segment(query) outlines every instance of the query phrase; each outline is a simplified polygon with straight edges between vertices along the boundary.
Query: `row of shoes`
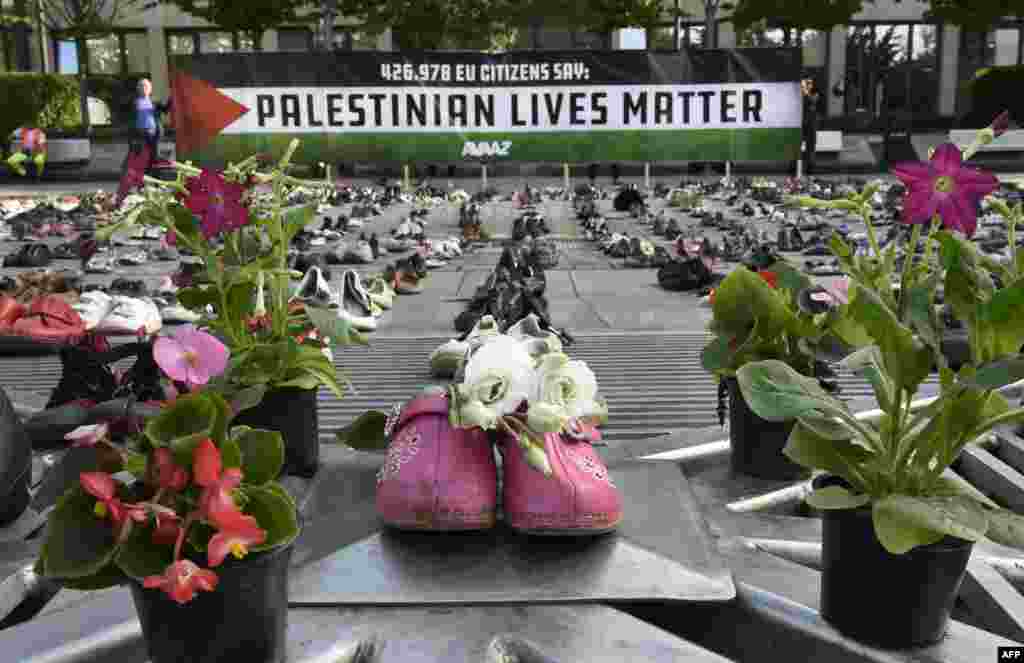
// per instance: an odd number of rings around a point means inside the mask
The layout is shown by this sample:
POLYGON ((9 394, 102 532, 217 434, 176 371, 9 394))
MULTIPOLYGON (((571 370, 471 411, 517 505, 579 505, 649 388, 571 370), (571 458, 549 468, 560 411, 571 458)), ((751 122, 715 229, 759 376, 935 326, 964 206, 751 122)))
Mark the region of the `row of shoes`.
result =
POLYGON ((454 320, 455 330, 464 335, 468 334, 484 315, 491 315, 502 331, 518 321, 532 313, 536 315, 547 328, 551 327, 547 300, 544 296, 547 282, 543 269, 537 265, 533 253, 520 246, 506 246, 494 270, 475 292, 464 310, 454 320))
POLYGON ((536 238, 552 233, 544 216, 535 209, 528 209, 513 222, 512 233, 512 239, 516 241, 520 241, 528 237, 536 238))
POLYGON ((385 311, 391 309, 397 292, 383 276, 372 277, 364 284, 358 273, 353 270, 347 270, 342 274, 340 287, 336 289, 331 287, 328 277, 319 266, 312 266, 306 271, 295 292, 293 299, 307 305, 333 310, 339 319, 346 321, 352 328, 362 332, 372 332, 379 328, 378 320, 385 311))
MULTIPOLYGON (((439 345, 431 354, 428 360, 431 372, 434 377, 462 380, 465 363, 474 351, 489 340, 501 334, 498 322, 489 314, 481 317, 469 332, 461 337, 453 338, 439 345)), ((529 314, 510 325, 503 333, 521 342, 532 356, 538 356, 550 351, 557 352, 563 349, 563 332, 552 330, 534 312, 529 314)))

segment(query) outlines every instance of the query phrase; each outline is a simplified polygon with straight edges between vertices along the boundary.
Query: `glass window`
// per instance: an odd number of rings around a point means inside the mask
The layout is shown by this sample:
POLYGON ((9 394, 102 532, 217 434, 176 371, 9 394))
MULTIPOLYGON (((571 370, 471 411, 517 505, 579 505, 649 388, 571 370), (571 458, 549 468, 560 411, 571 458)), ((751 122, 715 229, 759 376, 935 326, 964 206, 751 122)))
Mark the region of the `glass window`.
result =
POLYGON ((148 35, 145 33, 127 33, 124 35, 125 41, 125 54, 126 58, 125 67, 125 73, 151 73, 148 35))
POLYGON ((1020 28, 1004 28, 995 31, 995 50, 994 65, 999 66, 1013 66, 1019 64, 1021 32, 1020 28))
POLYGON ((56 61, 58 74, 79 74, 78 44, 72 40, 59 40, 57 43, 57 54, 56 61))
POLYGON ((255 43, 251 33, 245 32, 238 32, 238 52, 251 52, 255 51, 255 43))
POLYGON ((171 55, 191 55, 195 53, 195 49, 193 35, 189 33, 182 33, 180 34, 168 34, 168 53, 171 55))
POLYGON ((230 32, 203 31, 199 33, 199 53, 203 54, 210 53, 229 53, 234 51, 234 43, 233 34, 230 32))
POLYGON ((824 67, 826 62, 826 53, 828 41, 826 32, 814 30, 806 30, 799 36, 802 47, 803 60, 805 67, 814 68, 824 67))
POLYGON ((681 33, 681 38, 684 47, 697 48, 703 47, 704 41, 705 25, 685 25, 685 32, 681 33))
POLYGON ((9 46, 9 38, 7 32, 0 32, 0 72, 6 72, 12 70, 13 68, 10 63, 9 46))
POLYGON ((877 25, 875 35, 875 46, 880 57, 884 58, 890 65, 905 61, 909 58, 910 36, 910 25, 877 25))
POLYGON ((121 72, 120 41, 118 35, 110 35, 102 38, 91 38, 86 41, 86 50, 88 54, 88 73, 93 74, 117 74, 121 72))
POLYGON ((668 26, 662 26, 652 29, 646 31, 647 50, 674 50, 673 40, 674 38, 674 27, 670 25, 668 26))
POLYGON ((309 30, 303 29, 283 29, 278 31, 278 50, 282 52, 305 52, 310 50, 310 45, 312 34, 309 30))

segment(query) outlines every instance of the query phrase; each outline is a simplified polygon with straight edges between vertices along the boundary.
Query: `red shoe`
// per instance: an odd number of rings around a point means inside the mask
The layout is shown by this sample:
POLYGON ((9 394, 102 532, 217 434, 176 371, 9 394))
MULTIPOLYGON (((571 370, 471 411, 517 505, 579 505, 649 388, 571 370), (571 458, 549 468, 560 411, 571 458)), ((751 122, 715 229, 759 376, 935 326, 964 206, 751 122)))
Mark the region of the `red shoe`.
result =
MULTIPOLYGON (((545 448, 552 473, 549 477, 527 464, 517 440, 505 435, 501 447, 503 459, 503 508, 505 521, 512 528, 527 534, 581 536, 601 534, 616 529, 622 518, 622 502, 620 493, 613 483, 605 464, 588 441, 557 433, 547 433, 545 437, 545 448)), ((599 437, 595 427, 592 431, 599 437)))
POLYGON ((484 431, 452 428, 448 420, 449 401, 446 394, 420 395, 405 406, 392 429, 386 460, 377 477, 377 511, 387 526, 402 529, 437 531, 476 530, 491 528, 496 520, 497 471, 490 439, 484 431))
POLYGON ((25 306, 12 297, 6 296, 0 296, 0 333, 9 333, 12 329, 14 323, 24 315, 27 310, 25 306))
POLYGON ((13 324, 12 330, 16 334, 44 342, 65 343, 78 339, 85 334, 85 325, 78 313, 71 308, 70 304, 58 295, 49 295, 34 300, 26 313, 13 324))

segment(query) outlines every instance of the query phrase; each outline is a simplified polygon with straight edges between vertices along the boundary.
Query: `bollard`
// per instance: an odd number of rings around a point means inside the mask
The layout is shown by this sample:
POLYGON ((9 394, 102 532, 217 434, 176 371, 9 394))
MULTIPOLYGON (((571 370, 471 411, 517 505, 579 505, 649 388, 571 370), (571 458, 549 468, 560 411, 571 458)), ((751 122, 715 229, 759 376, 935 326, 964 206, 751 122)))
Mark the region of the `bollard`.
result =
POLYGON ((731 161, 726 160, 725 165, 725 176, 727 181, 731 181, 731 161))
POLYGON ((644 187, 647 191, 651 188, 650 169, 650 163, 644 163, 644 187))
POLYGON ((407 192, 411 190, 411 170, 409 164, 403 165, 403 170, 404 188, 407 192))
POLYGON ((482 178, 482 190, 486 190, 488 186, 487 165, 485 162, 482 166, 481 176, 482 178))
POLYGON ((563 163, 563 170, 564 188, 568 191, 570 188, 570 167, 568 163, 563 163))

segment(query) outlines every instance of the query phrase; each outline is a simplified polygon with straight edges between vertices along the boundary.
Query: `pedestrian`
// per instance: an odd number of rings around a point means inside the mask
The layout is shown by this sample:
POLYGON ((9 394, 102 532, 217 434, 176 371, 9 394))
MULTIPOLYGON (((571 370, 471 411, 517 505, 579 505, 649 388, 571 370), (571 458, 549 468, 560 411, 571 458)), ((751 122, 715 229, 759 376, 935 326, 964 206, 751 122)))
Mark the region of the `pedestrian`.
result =
POLYGON ((138 96, 135 101, 135 128, 139 137, 150 152, 149 164, 151 165, 158 157, 158 150, 161 134, 160 115, 170 112, 172 105, 171 99, 163 103, 153 102, 152 97, 152 84, 150 80, 144 78, 139 80, 137 88, 138 96))
POLYGON ((818 90, 814 79, 808 76, 801 81, 801 89, 803 104, 803 110, 802 129, 804 150, 802 155, 804 166, 804 173, 810 175, 814 173, 816 152, 817 134, 821 112, 822 98, 818 90))

